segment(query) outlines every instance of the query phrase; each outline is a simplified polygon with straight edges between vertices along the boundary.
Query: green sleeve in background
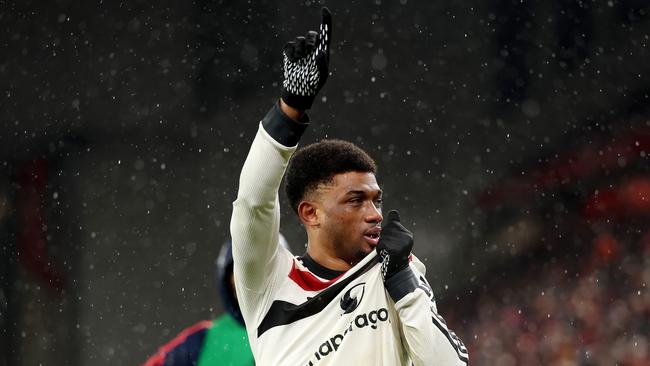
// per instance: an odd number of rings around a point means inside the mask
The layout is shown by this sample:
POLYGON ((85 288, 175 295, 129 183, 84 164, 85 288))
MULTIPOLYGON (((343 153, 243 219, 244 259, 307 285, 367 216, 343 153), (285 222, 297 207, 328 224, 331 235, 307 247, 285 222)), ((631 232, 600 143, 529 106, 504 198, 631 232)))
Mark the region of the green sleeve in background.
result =
POLYGON ((199 359, 198 366, 249 366, 254 365, 254 360, 248 339, 246 330, 235 320, 228 313, 212 321, 213 325, 207 332, 199 359))

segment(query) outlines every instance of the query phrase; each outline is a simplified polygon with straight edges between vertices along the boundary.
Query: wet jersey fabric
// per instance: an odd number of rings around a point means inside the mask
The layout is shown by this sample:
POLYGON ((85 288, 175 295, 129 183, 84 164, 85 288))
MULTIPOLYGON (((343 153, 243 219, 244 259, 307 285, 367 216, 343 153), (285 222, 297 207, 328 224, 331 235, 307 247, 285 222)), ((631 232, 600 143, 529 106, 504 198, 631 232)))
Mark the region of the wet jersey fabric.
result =
POLYGON ((296 148, 297 141, 305 126, 288 119, 276 104, 262 121, 241 172, 237 199, 233 204, 231 231, 233 244, 234 276, 238 299, 246 325, 252 349, 257 365, 467 365, 468 359, 466 348, 455 334, 449 330, 437 311, 431 290, 426 282, 424 265, 413 256, 409 266, 421 284, 394 301, 385 289, 377 254, 373 252, 349 270, 331 279, 321 277, 308 269, 300 259, 295 257, 286 249, 278 246, 280 215, 278 189, 289 160, 296 148))

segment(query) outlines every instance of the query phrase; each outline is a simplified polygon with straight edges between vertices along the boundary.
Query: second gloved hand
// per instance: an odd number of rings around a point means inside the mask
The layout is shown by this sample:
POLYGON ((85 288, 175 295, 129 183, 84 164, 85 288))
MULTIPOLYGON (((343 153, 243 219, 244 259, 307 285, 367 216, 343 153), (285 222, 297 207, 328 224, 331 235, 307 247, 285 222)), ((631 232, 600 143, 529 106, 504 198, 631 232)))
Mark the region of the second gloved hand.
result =
POLYGON ((413 234, 401 224, 399 213, 395 210, 391 210, 388 214, 387 218, 384 222, 379 242, 376 248, 382 265, 382 275, 385 281, 408 266, 409 264, 409 258, 414 243, 413 234))

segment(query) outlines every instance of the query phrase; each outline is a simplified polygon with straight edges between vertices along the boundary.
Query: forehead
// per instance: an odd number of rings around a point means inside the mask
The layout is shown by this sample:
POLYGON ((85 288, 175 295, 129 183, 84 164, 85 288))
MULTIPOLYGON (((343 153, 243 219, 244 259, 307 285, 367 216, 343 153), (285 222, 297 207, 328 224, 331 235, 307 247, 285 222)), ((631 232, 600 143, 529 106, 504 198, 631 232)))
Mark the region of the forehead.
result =
POLYGON ((347 172, 334 175, 330 183, 322 186, 321 188, 325 190, 343 194, 354 191, 361 191, 371 193, 381 191, 375 176, 373 173, 367 172, 347 172))

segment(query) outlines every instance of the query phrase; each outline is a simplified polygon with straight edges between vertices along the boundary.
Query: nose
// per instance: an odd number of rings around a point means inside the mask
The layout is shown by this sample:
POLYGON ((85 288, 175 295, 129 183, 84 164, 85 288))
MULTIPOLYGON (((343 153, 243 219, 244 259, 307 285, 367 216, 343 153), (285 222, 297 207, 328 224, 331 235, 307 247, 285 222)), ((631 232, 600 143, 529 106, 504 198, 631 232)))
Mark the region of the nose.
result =
POLYGON ((371 201, 367 210, 366 218, 366 222, 375 224, 376 225, 382 222, 383 218, 381 211, 381 208, 376 205, 375 204, 375 203, 371 201))

